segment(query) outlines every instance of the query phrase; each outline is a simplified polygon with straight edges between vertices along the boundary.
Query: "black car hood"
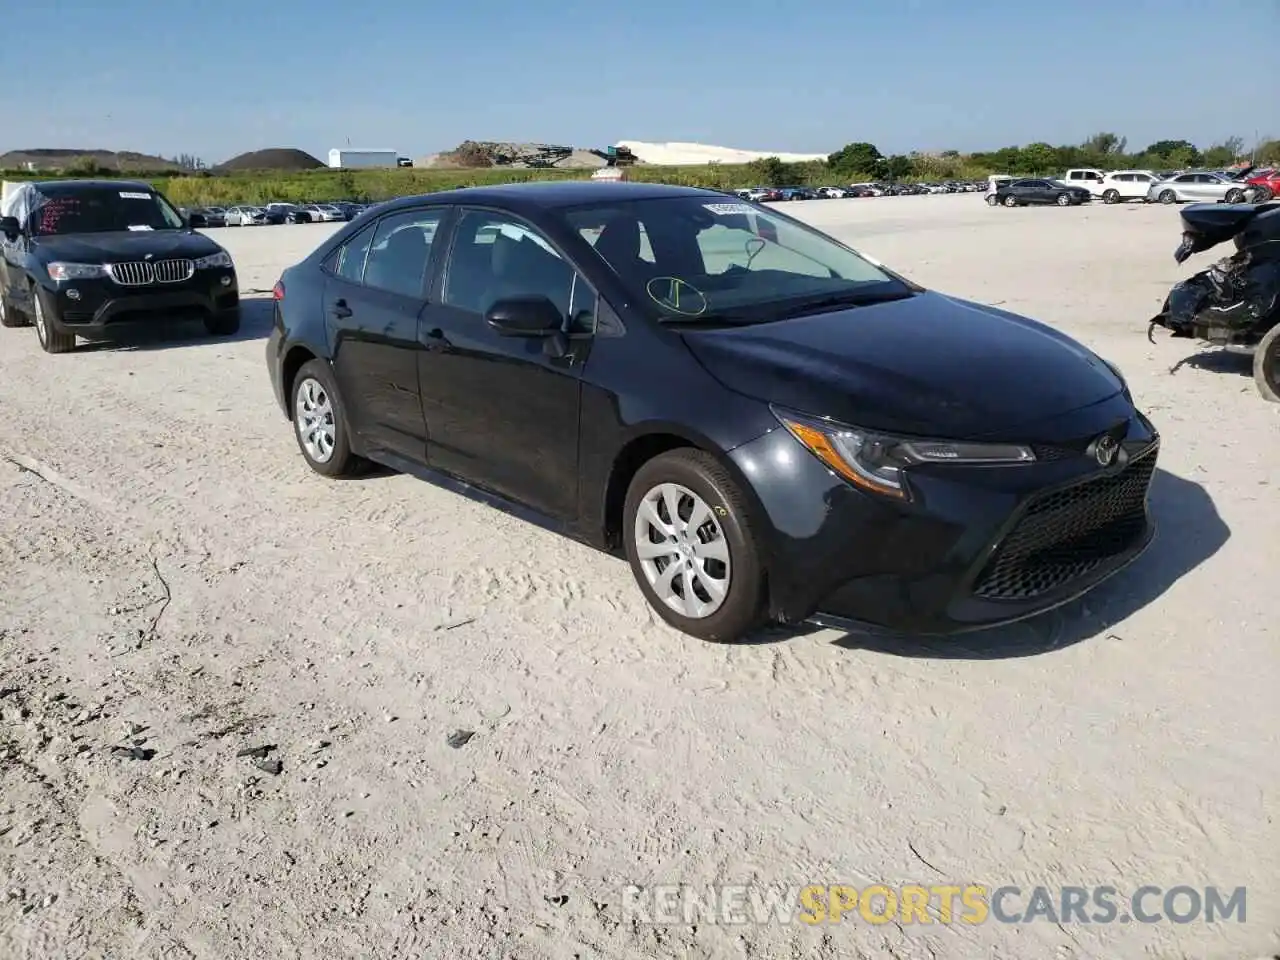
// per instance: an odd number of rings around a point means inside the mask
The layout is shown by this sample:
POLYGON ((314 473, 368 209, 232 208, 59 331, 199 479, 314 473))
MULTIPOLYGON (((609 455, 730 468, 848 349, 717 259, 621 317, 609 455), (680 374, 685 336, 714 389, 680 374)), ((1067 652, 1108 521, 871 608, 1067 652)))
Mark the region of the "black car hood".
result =
POLYGON ((690 349, 714 377, 735 392, 808 413, 874 429, 955 439, 972 439, 1072 411, 1116 395, 1125 389, 1117 376, 1093 352, 1044 324, 1002 310, 926 291, 911 298, 753 326, 680 332, 690 349))
POLYGON ((218 252, 222 248, 211 239, 194 231, 176 230, 159 231, 133 231, 39 236, 36 240, 35 249, 46 263, 55 260, 78 263, 95 263, 145 259, 149 253, 155 259, 182 258, 199 258, 218 252))

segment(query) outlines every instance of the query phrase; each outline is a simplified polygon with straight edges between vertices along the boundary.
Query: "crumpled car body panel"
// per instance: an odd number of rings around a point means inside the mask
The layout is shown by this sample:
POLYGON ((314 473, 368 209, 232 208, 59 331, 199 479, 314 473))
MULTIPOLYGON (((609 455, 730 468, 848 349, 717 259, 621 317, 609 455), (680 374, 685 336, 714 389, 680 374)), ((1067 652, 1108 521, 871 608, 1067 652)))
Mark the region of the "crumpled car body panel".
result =
POLYGON ((1216 344, 1253 345, 1280 321, 1280 202, 1261 204, 1197 204, 1182 211, 1183 240, 1174 257, 1179 264, 1195 253, 1202 252, 1233 238, 1237 252, 1172 287, 1160 313, 1149 322, 1149 339, 1157 326, 1170 330, 1175 337, 1196 338, 1216 344))

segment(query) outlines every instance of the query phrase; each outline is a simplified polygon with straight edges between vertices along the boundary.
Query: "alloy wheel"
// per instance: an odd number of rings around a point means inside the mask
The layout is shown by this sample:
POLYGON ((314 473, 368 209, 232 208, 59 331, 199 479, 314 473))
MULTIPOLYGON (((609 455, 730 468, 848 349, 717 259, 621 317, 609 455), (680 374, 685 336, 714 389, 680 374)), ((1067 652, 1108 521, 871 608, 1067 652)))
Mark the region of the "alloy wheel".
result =
POLYGON ((39 296, 33 291, 32 297, 33 301, 33 320, 39 342, 42 346, 46 346, 48 342, 48 330, 41 302, 39 296))
POLYGON ((1058 198, 1057 203, 1061 206, 1067 206, 1071 204, 1071 198, 1069 194, 1061 194, 1058 198))
POLYGON ((336 442, 336 425, 332 401, 326 389, 318 380, 307 376, 299 383, 295 394, 294 413, 295 427, 307 456, 315 462, 322 464, 328 462, 333 455, 336 442))
POLYGON ((646 579, 659 599, 678 615, 692 619, 704 619, 720 609, 728 593, 731 580, 731 567, 728 542, 713 510, 698 494, 679 483, 662 483, 649 490, 642 499, 636 513, 633 533, 637 558, 646 579))

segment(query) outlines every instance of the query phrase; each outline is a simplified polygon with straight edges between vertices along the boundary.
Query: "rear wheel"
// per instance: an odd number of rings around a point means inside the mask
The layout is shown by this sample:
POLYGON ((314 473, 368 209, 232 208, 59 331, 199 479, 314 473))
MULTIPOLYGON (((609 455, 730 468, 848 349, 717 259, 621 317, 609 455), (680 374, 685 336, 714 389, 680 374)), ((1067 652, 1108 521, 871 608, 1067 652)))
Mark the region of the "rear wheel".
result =
POLYGON ((1015 197, 1011 195, 1005 197, 1004 202, 1004 206, 1011 208, 1018 206, 1017 201, 1015 197))
POLYGON ((1072 198, 1070 194, 1064 193, 1058 196, 1056 203, 1060 206, 1067 206, 1072 204, 1072 198))
POLYGON ((1245 198, 1245 190, 1238 188, 1233 188, 1226 193, 1225 198, 1225 202, 1233 204, 1243 202, 1245 198))
POLYGON ((1107 190, 1103 193, 1102 198, 1106 204, 1114 204, 1119 202, 1120 196, 1119 191, 1113 188, 1107 190))
POLYGON ((714 457, 700 450, 680 449, 657 456, 640 468, 630 485, 624 506, 623 534, 627 556, 640 589, 655 612, 674 629, 704 640, 729 643, 740 639, 764 621, 765 579, 759 544, 752 528, 747 498, 732 477, 714 457))
POLYGON ((39 344, 44 351, 51 354, 59 354, 69 352, 74 349, 76 342, 75 335, 56 331, 47 316, 39 288, 33 286, 31 292, 33 320, 39 344))
POLYGON ((1260 393, 1268 401, 1280 403, 1280 322, 1260 340, 1253 359, 1253 375, 1260 393))
POLYGON ((1172 204, 1176 202, 1176 194, 1171 190, 1164 190, 1158 194, 1158 200, 1163 204, 1172 204))
POLYGON ((993 207, 998 206, 1000 201, 994 194, 992 194, 987 196, 986 200, 987 204, 993 207))
POLYGON ((357 460, 351 452, 348 435, 348 427, 332 373, 326 362, 316 359, 308 362, 299 370, 294 382, 291 410, 298 445, 309 466, 316 472, 327 477, 349 476, 356 471, 357 460))

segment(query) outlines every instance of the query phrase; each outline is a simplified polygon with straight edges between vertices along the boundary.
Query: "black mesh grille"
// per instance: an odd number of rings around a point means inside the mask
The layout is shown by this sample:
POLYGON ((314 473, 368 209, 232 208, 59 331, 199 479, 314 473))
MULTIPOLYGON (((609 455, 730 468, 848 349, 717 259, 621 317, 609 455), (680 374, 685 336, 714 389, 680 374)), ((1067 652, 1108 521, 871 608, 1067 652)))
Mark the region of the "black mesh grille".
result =
POLYGON ((1066 459, 1083 455, 1083 451, 1065 447, 1059 446, 1033 445, 1033 451, 1038 461, 1048 462, 1066 459))
POLYGON ((987 600, 1028 600, 1067 585, 1134 546, 1146 531, 1146 498, 1158 455, 1154 448, 1132 462, 1120 473, 1101 477, 1063 489, 1046 492, 1032 499, 979 576, 973 593, 987 600))

